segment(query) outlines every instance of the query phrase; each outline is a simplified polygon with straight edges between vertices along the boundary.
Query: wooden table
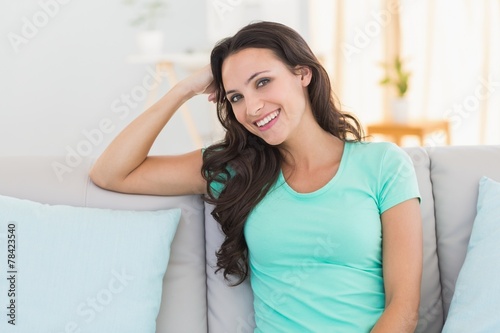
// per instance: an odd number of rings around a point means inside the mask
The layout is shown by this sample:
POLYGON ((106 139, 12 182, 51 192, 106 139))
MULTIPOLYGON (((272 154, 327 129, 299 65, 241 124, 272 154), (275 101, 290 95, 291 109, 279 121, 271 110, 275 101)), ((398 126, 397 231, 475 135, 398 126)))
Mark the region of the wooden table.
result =
POLYGON ((393 142, 400 146, 402 142, 403 137, 408 136, 415 136, 419 138, 420 145, 424 146, 424 140, 427 135, 437 132, 443 132, 446 137, 446 144, 451 145, 450 130, 450 126, 448 121, 444 120, 420 120, 418 121, 411 121, 407 123, 385 122, 371 124, 367 125, 367 135, 372 135, 377 134, 391 137, 393 142))

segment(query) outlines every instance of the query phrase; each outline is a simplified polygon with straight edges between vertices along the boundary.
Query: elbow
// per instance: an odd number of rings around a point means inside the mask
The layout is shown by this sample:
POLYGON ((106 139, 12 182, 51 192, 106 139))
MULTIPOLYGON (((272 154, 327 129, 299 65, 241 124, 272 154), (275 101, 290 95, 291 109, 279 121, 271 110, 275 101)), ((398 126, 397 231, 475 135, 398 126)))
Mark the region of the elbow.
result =
POLYGON ((89 172, 88 176, 92 182, 92 183, 101 188, 110 190, 112 189, 112 185, 109 179, 109 177, 107 177, 94 165, 89 172))
POLYGON ((415 297, 411 298, 405 297, 405 299, 393 300, 392 301, 387 308, 387 309, 391 308, 389 312, 396 314, 395 318, 401 325, 401 332, 414 332, 417 326, 419 319, 419 309, 420 297, 415 297))
POLYGON ((418 308, 417 310, 412 312, 408 314, 407 319, 407 327, 409 332, 414 332, 416 328, 418 323, 419 317, 418 308))
POLYGON ((101 177, 98 171, 96 171, 95 167, 92 167, 88 175, 91 181, 97 186, 103 188, 105 187, 105 182, 103 181, 103 177, 101 177))
POLYGON ((405 328, 405 332, 414 332, 417 326, 419 318, 419 314, 418 305, 416 308, 413 306, 409 308, 402 314, 402 315, 405 328))
POLYGON ((128 192, 123 188, 124 180, 119 178, 114 172, 110 172, 102 167, 94 165, 89 172, 88 175, 92 183, 101 188, 106 190, 118 192, 128 192))
POLYGON ((420 288, 414 301, 408 312, 408 320, 409 326, 413 328, 412 332, 416 329, 419 319, 420 298, 420 288))

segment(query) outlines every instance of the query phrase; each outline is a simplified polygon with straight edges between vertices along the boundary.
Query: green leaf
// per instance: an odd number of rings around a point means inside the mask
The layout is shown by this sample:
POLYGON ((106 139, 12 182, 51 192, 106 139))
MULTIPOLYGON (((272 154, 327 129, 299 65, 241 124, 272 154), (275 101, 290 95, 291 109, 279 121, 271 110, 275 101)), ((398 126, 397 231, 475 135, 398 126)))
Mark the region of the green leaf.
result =
POLYGON ((167 7, 166 0, 150 0, 146 1, 130 0, 122 0, 122 3, 126 5, 133 5, 136 7, 135 12, 137 15, 134 19, 129 22, 132 26, 144 25, 149 29, 154 29, 156 25, 157 20, 164 14, 167 7))
POLYGON ((408 82, 412 72, 404 71, 404 62, 401 58, 397 56, 391 63, 387 63, 381 64, 386 70, 386 75, 379 83, 382 85, 392 84, 396 89, 397 93, 401 98, 405 95, 408 89, 408 82))
POLYGON ((146 22, 146 17, 144 16, 140 16, 135 19, 136 20, 131 21, 131 25, 135 26, 140 25, 146 22))

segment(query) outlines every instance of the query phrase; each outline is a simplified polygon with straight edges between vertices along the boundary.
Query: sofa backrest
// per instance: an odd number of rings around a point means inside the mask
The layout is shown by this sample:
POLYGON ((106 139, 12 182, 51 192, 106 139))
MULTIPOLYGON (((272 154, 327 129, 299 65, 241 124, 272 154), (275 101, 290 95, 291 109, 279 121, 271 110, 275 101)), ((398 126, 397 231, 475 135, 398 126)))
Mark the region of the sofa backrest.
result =
POLYGON ((178 207, 182 209, 181 219, 173 242, 167 271, 163 281, 162 303, 157 321, 157 333, 177 332, 194 333, 207 333, 207 324, 204 230, 204 205, 199 196, 189 196, 169 197, 123 194, 104 190, 97 187, 89 180, 88 173, 93 162, 89 159, 83 160, 62 172, 56 172, 54 167, 68 165, 64 158, 52 157, 0 157, 0 194, 50 204, 60 204, 87 207, 136 210, 149 210, 168 209, 178 207))

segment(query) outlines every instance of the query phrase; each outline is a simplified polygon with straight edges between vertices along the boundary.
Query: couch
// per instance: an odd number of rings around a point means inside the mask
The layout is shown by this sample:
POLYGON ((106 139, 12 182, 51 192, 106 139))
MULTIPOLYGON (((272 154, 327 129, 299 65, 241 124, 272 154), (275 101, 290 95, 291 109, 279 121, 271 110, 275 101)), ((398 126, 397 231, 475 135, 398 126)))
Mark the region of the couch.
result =
MULTIPOLYGON (((88 179, 88 172, 93 162, 91 158, 84 158, 61 175, 54 172, 54 163, 67 164, 67 157, 28 156, 24 157, 0 157, 0 194, 44 203, 103 208, 145 210, 181 208, 182 214, 172 245, 170 259, 164 279, 161 305, 157 319, 157 333, 196 333, 211 332, 216 333, 251 332, 253 325, 252 294, 248 282, 236 287, 228 287, 219 274, 214 274, 215 258, 214 254, 222 239, 222 234, 210 214, 211 208, 197 196, 168 197, 124 194, 107 191, 97 187, 88 179)), ((434 333, 441 332, 452 298, 458 274, 464 260, 475 214, 479 178, 485 175, 500 182, 500 146, 451 146, 447 147, 413 147, 404 149, 412 158, 417 175, 422 198, 421 206, 424 237, 424 268, 422 280, 420 315, 417 332, 434 333)))

